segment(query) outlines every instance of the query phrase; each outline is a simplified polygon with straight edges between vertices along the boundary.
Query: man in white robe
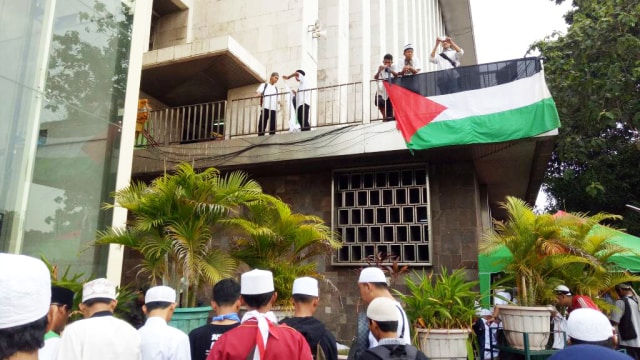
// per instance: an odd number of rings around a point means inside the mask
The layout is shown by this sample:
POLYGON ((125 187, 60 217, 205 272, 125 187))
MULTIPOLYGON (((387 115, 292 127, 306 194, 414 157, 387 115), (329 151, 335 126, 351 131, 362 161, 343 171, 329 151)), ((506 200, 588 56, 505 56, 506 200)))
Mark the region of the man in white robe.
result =
POLYGON ((190 343, 187 334, 166 324, 172 318, 176 305, 176 293, 174 289, 166 286, 157 286, 149 289, 146 294, 143 310, 147 317, 145 325, 138 330, 141 340, 142 360, 190 360, 191 356, 190 343))
POLYGON ((117 304, 115 285, 106 279, 102 278, 85 283, 83 287, 83 296, 80 308, 86 318, 68 325, 62 335, 58 359, 73 360, 117 359, 122 360, 141 360, 140 338, 136 329, 128 323, 113 316, 113 312, 117 304))

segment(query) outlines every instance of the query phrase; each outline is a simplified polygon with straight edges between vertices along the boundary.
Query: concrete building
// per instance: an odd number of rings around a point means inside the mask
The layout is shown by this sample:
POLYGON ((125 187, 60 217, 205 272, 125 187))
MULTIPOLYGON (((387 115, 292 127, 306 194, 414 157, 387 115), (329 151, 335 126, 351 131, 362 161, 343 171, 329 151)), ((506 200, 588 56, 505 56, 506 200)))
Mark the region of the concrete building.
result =
MULTIPOLYGON (((498 203, 511 194, 534 203, 553 144, 553 137, 539 137, 501 143, 450 147, 410 153, 393 122, 384 122, 372 101, 378 87, 371 79, 386 52, 393 54, 396 63, 401 63, 403 45, 412 43, 425 71, 436 70, 427 60, 437 36, 449 35, 466 51, 461 65, 477 64, 469 0, 393 1, 389 0, 268 1, 154 0, 148 52, 144 53, 140 97, 149 99, 153 108, 146 126, 146 138, 140 135, 134 157, 133 177, 149 180, 185 160, 200 168, 212 166, 222 170, 242 169, 260 182, 266 192, 281 197, 298 212, 320 216, 342 235, 343 248, 322 265, 322 271, 341 289, 339 294, 325 292, 320 317, 329 324, 339 340, 352 338, 358 301, 356 268, 367 265, 367 258, 380 253, 395 254, 400 262, 416 268, 467 267, 471 276, 477 271, 477 245, 483 230, 491 227, 491 216, 501 217, 498 203), (291 132, 287 87, 297 88, 297 81, 282 79, 297 69, 303 69, 310 84, 312 131, 291 132), (276 135, 257 137, 260 106, 255 95, 257 86, 267 81, 272 71, 280 72, 278 99, 285 105, 278 110, 276 135)), ((482 69, 487 76, 496 79, 500 64, 482 69)))

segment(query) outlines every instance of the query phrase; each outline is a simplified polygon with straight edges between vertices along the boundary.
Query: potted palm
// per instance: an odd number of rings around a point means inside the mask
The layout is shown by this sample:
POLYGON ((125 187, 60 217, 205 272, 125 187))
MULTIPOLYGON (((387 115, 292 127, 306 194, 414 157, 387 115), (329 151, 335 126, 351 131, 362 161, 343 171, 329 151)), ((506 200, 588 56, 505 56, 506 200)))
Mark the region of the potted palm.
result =
POLYGON ((187 163, 177 166, 175 173, 165 175, 154 180, 151 184, 135 183, 114 193, 116 205, 129 210, 129 220, 125 228, 111 228, 98 234, 96 244, 117 244, 129 247, 140 254, 143 258, 139 273, 146 276, 152 285, 163 284, 176 288, 180 294, 180 305, 191 309, 178 310, 174 317, 178 321, 184 311, 186 325, 176 324, 185 331, 205 323, 210 307, 194 309, 198 292, 205 283, 211 285, 223 278, 232 276, 236 268, 236 260, 219 246, 219 239, 215 239, 216 227, 220 221, 236 213, 242 205, 259 201, 263 195, 260 185, 241 172, 235 172, 222 176, 216 168, 210 168, 198 173, 187 163))
POLYGON ((331 285, 318 270, 317 258, 323 256, 330 256, 335 249, 339 249, 341 245, 337 235, 318 216, 306 215, 293 212, 288 204, 277 198, 263 193, 262 201, 249 203, 244 206, 244 211, 222 221, 225 225, 229 225, 238 230, 231 242, 230 255, 235 259, 247 265, 251 268, 270 269, 273 273, 275 290, 278 294, 278 300, 277 305, 284 306, 290 304, 289 300, 291 296, 293 282, 297 277, 308 276, 315 277, 326 282, 331 285))
POLYGON ((439 274, 421 272, 419 273, 414 271, 412 275, 405 278, 405 283, 409 293, 404 294, 396 290, 394 292, 403 301, 405 311, 414 324, 420 349, 430 358, 467 359, 470 346, 470 336, 475 312, 478 293, 472 289, 478 285, 478 281, 467 281, 465 269, 457 269, 450 273, 446 267, 442 267, 439 274))
POLYGON ((610 256, 627 250, 609 242, 600 235, 594 235, 591 230, 601 221, 618 219, 618 216, 601 213, 591 216, 576 213, 569 216, 560 216, 548 214, 536 214, 528 204, 522 200, 509 196, 501 206, 506 210, 507 219, 503 221, 494 220, 494 229, 483 235, 480 245, 480 253, 490 255, 505 247, 510 252, 511 257, 498 259, 503 263, 509 281, 516 284, 515 305, 500 305, 499 310, 506 336, 511 346, 521 349, 525 348, 523 332, 529 335, 530 350, 543 350, 548 342, 550 323, 549 305, 555 301, 552 289, 559 283, 574 285, 578 292, 595 296, 608 289, 627 276, 623 275, 610 276, 611 264, 607 261, 610 256))

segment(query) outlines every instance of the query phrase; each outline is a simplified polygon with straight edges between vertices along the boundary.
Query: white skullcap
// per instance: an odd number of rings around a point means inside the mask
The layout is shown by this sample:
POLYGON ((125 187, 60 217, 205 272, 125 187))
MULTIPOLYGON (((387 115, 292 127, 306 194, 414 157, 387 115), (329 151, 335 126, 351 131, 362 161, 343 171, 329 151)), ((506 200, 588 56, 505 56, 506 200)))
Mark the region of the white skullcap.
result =
POLYGON ((414 48, 412 44, 410 43, 408 44, 406 44, 403 49, 403 52, 409 49, 413 50, 414 48))
POLYGON ((384 272, 380 269, 376 267, 368 267, 363 269, 360 273, 359 279, 358 283, 386 283, 387 281, 384 272))
POLYGON ((88 282, 84 284, 83 288, 82 297, 82 302, 86 302, 88 300, 96 298, 103 298, 115 300, 116 298, 116 289, 114 284, 108 280, 104 278, 100 278, 88 282))
POLYGON ((572 338, 583 341, 594 342, 606 340, 613 336, 612 325, 606 316, 601 312, 597 310, 589 308, 579 308, 572 311, 569 316, 567 323, 567 335, 572 338))
POLYGON ((50 272, 41 260, 28 256, 12 254, 0 253, 0 329, 4 329, 31 323, 46 316, 49 310, 51 297, 51 285, 50 272))
POLYGON ((243 273, 241 276, 241 294, 246 295, 253 295, 269 293, 274 291, 273 274, 269 271, 256 269, 251 271, 243 273))
POLYGON ((384 297, 378 297, 371 301, 367 308, 367 317, 372 320, 377 321, 399 321, 398 311, 396 306, 396 302, 390 298, 384 297))
POLYGON ((145 297, 145 304, 152 302, 161 302, 176 303, 176 292, 173 288, 166 286, 156 286, 147 290, 145 297))
POLYGON ((307 295, 318 297, 319 295, 318 285, 318 281, 314 278, 308 277, 302 277, 294 280, 293 285, 292 294, 296 294, 307 295))
POLYGON ((560 294, 571 295, 571 291, 570 290, 567 286, 563 285, 559 285, 554 288, 554 292, 560 294))
POLYGON ((482 308, 484 309, 480 309, 480 311, 476 314, 481 317, 486 316, 492 316, 493 314, 491 310, 482 308))

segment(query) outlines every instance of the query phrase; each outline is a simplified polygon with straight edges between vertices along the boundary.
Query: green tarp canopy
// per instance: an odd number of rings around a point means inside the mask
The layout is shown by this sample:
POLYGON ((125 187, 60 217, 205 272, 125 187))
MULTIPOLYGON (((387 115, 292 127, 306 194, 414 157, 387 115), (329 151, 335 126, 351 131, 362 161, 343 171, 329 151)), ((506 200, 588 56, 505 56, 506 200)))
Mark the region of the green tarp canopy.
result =
MULTIPOLYGON (((640 238, 617 230, 608 228, 601 226, 595 226, 592 231, 608 231, 613 232, 612 241, 620 245, 636 252, 627 252, 614 255, 609 259, 622 268, 631 272, 640 272, 640 257, 637 253, 640 253, 640 238)), ((511 259, 511 253, 506 247, 502 247, 489 256, 480 254, 478 264, 479 268, 480 294, 489 294, 491 283, 491 274, 504 271, 505 263, 511 259)), ((488 304, 488 297, 486 297, 484 303, 488 304)))

